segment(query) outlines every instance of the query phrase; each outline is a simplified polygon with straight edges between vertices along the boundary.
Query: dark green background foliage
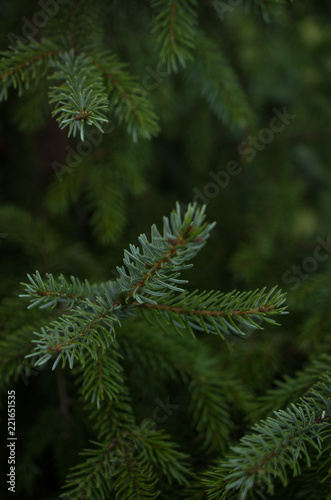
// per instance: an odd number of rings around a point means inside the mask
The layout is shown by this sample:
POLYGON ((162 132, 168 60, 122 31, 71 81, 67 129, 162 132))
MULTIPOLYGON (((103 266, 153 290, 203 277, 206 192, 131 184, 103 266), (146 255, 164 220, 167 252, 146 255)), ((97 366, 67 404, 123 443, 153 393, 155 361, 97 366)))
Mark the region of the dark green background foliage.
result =
MULTIPOLYGON (((84 1, 52 2, 48 16, 37 1, 7 0, 1 2, 0 119, 0 358, 2 445, 6 440, 7 390, 16 389, 17 437, 16 494, 9 493, 2 479, 0 498, 51 500, 59 498, 124 499, 242 499, 249 498, 330 499, 331 335, 330 307, 331 297, 331 108, 330 95, 331 65, 330 4, 326 1, 248 0, 223 2, 187 0, 84 1), (155 223, 162 230, 162 217, 173 209, 178 199, 184 213, 189 202, 206 203, 207 222, 217 221, 207 242, 194 260, 194 267, 183 272, 188 292, 220 290, 223 294, 278 287, 287 293, 288 315, 275 318, 282 326, 256 321, 263 329, 245 328, 243 339, 231 333, 229 343, 210 333, 211 322, 193 338, 189 329, 149 321, 150 311, 130 319, 132 308, 140 309, 131 292, 113 291, 124 325, 112 332, 110 345, 96 331, 91 356, 76 357, 73 370, 68 366, 34 365, 35 333, 47 326, 45 336, 52 341, 52 329, 70 301, 59 301, 57 309, 28 309, 23 285, 37 271, 35 298, 57 286, 44 276, 74 276, 83 282, 106 284, 91 290, 81 287, 95 307, 109 280, 116 280, 124 251, 155 223), (105 379, 99 379, 102 358, 105 379), (69 469, 77 474, 68 479, 69 469)), ((206 233, 190 234, 190 225, 161 243, 175 255, 180 237, 201 248, 206 233)), ((168 290, 161 302, 194 307, 186 295, 176 301, 168 290)), ((1 446, 1 471, 7 471, 7 447, 1 446)), ((142 259, 147 268, 160 269, 156 263, 142 259)), ((95 317, 92 304, 83 322, 95 317)), ((245 307, 242 297, 235 308, 245 307)), ((201 307, 211 305, 201 298, 201 307)))

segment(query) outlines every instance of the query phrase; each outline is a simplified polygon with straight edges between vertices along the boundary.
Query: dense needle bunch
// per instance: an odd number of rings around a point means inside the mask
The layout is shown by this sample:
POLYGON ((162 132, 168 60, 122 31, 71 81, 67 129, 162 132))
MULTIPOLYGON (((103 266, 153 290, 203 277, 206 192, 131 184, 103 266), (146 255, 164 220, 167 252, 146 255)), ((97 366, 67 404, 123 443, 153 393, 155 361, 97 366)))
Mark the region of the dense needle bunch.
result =
MULTIPOLYGON (((122 363, 126 355, 134 354, 142 339, 133 338, 130 351, 121 327, 141 313, 154 324, 162 327, 166 336, 172 336, 176 330, 180 335, 202 331, 229 338, 236 336, 245 337, 252 328, 260 328, 261 321, 275 322, 271 317, 285 312, 283 294, 275 289, 267 293, 263 290, 250 293, 188 292, 181 287, 186 281, 179 278, 181 272, 191 266, 190 262, 203 247, 214 225, 205 222, 205 206, 201 209, 195 204, 189 205, 185 213, 181 214, 181 208, 179 203, 169 218, 164 217, 162 234, 153 224, 150 241, 143 233, 139 238, 140 248, 130 244, 130 250, 124 252, 123 267, 118 267, 119 277, 114 281, 91 285, 87 280, 83 282, 72 276, 69 282, 62 274, 56 281, 51 273, 44 280, 38 272, 29 278, 30 283, 25 284, 25 294, 20 296, 31 300, 30 308, 65 307, 62 316, 43 327, 32 341, 35 349, 26 357, 38 357, 35 366, 44 366, 49 360, 53 360, 53 371, 61 360, 63 369, 67 362, 79 379, 83 398, 89 401, 89 410, 97 417, 99 441, 94 444, 94 448, 83 452, 87 460, 76 467, 68 478, 67 491, 62 498, 89 498, 90 492, 96 488, 95 498, 101 498, 105 491, 115 491, 118 498, 125 498, 127 485, 132 481, 132 495, 140 493, 152 498, 158 496, 155 472, 160 466, 169 480, 188 486, 191 472, 185 457, 162 431, 147 426, 137 431, 135 426, 122 363), (105 419, 109 411, 120 411, 126 401, 128 415, 119 422, 123 429, 115 432, 113 418, 105 424, 105 419), (90 476, 88 486, 82 486, 82 476, 90 476), (73 365, 76 359, 81 366, 73 365)), ((204 395, 206 408, 212 404, 214 416, 205 414, 206 421, 202 426, 200 401, 202 396, 193 379, 189 384, 192 395, 193 420, 200 431, 209 428, 205 446, 213 448, 218 422, 224 419, 225 407, 217 410, 218 402, 207 402, 211 396, 204 395)), ((178 368, 187 383, 193 375, 192 368, 185 368, 180 360, 178 368)), ((221 433, 216 449, 224 446, 221 433)), ((201 372, 199 384, 208 385, 201 372)), ((170 374, 175 375, 177 360, 171 369, 170 374)), ((159 338, 161 350, 165 339, 159 338)), ((222 382, 216 391, 225 389, 222 382)), ((165 365, 166 373, 171 368, 165 365)))

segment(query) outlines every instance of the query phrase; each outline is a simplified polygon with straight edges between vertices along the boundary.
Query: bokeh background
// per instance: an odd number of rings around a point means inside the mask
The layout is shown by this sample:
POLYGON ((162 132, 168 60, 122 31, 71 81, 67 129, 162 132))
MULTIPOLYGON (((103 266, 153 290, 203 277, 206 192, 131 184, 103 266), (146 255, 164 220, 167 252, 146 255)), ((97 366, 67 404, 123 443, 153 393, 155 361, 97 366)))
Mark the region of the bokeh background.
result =
MULTIPOLYGON (((208 68, 189 62, 186 68, 170 74, 160 59, 151 25, 153 13, 148 1, 105 1, 104 43, 118 54, 146 90, 159 118, 160 132, 150 140, 139 137, 135 143, 124 125, 115 123, 115 127, 90 154, 60 180, 54 169, 54 162, 65 164, 68 144, 74 151, 79 141, 59 129, 48 104, 46 79, 19 98, 15 89, 10 89, 8 100, 0 104, 0 331, 2 336, 38 327, 48 313, 26 309, 27 303, 18 297, 27 273, 36 272, 72 275, 95 282, 116 278, 116 265, 121 265, 123 250, 154 223, 161 225, 163 215, 168 215, 177 200, 185 207, 191 201, 206 202, 208 221, 218 221, 209 242, 195 260, 193 269, 185 272, 192 289, 240 291, 277 285, 287 293, 290 314, 281 318, 281 325, 255 333, 246 342, 235 347, 233 356, 242 359, 241 375, 257 395, 263 394, 276 380, 295 373, 313 352, 327 351, 330 334, 331 272, 331 66, 330 3, 325 0, 264 3, 243 1, 224 9, 223 2, 198 1, 198 25, 212 42, 208 68), (215 65, 221 89, 213 89, 208 78, 213 59, 224 61, 224 73, 215 65), (219 174, 226 171, 230 162, 237 162, 235 173, 219 174), (272 122, 282 130, 270 133, 272 122)), ((27 442, 21 442, 21 487, 30 498, 50 498, 58 486, 52 458, 59 452, 48 443, 38 448, 39 435, 27 430, 34 419, 40 418, 39 427, 43 434, 49 414, 39 414, 40 406, 57 404, 60 380, 54 380, 48 367, 42 374, 27 372, 4 382, 3 389, 15 386, 19 408, 18 425, 27 442), (23 463, 24 456, 34 457, 32 473, 23 463)), ((3 1, 0 8, 1 22, 0 45, 5 52, 9 44, 8 33, 22 35, 22 27, 40 8, 38 2, 3 1)), ((56 16, 33 37, 51 36, 60 21, 56 16)), ((0 350, 0 371, 7 369, 7 353, 0 350)), ((71 5, 62 5, 58 16, 62 18, 71 5)), ((85 37, 93 36, 93 26, 85 26, 85 37)), ((218 339, 207 339, 220 350, 218 339)), ((200 52, 198 44, 192 51, 193 57, 200 52)), ((1 406, 4 412, 6 401, 2 397, 1 406)))

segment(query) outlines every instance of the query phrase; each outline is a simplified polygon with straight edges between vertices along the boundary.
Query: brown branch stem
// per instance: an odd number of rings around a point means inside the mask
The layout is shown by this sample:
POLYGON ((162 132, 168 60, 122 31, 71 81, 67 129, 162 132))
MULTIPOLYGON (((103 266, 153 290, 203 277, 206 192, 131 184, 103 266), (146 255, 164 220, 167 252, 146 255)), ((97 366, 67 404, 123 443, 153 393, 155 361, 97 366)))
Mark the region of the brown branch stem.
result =
POLYGON ((175 38, 174 33, 174 24, 176 15, 177 5, 177 0, 174 0, 171 12, 170 29, 170 50, 172 54, 174 53, 174 49, 173 47, 175 38))
MULTIPOLYGON (((95 325, 103 320, 113 309, 113 305, 112 305, 103 313, 102 313, 94 319, 92 323, 87 326, 86 327, 78 336, 79 337, 84 337, 95 325)), ((52 345, 54 346, 49 347, 49 351, 51 352, 55 352, 60 353, 63 349, 77 340, 77 337, 75 337, 62 344, 52 345)))
POLYGON ((157 304, 145 303, 141 304, 137 302, 134 302, 130 305, 147 308, 159 310, 166 310, 177 313, 182 314, 192 314, 198 316, 202 315, 215 316, 240 316, 259 313, 267 313, 275 309, 275 306, 265 306, 248 310, 231 310, 227 311, 207 310, 203 310, 195 309, 187 310, 183 308, 177 307, 161 304, 157 304))

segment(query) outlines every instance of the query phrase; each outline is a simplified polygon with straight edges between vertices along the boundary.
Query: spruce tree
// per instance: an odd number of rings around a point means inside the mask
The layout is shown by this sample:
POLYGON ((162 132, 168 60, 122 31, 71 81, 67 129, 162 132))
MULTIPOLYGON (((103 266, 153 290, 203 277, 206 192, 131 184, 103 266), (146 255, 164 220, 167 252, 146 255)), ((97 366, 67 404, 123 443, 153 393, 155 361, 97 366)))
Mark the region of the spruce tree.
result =
POLYGON ((248 499, 287 498, 330 499, 331 387, 329 321, 331 243, 328 228, 330 212, 329 85, 331 39, 327 22, 330 6, 271 0, 214 1, 176 0, 126 1, 51 0, 43 2, 5 2, 1 39, 0 84, 4 167, 0 174, 1 330, 0 343, 1 407, 4 434, 1 458, 3 474, 1 498, 44 499, 248 499))

